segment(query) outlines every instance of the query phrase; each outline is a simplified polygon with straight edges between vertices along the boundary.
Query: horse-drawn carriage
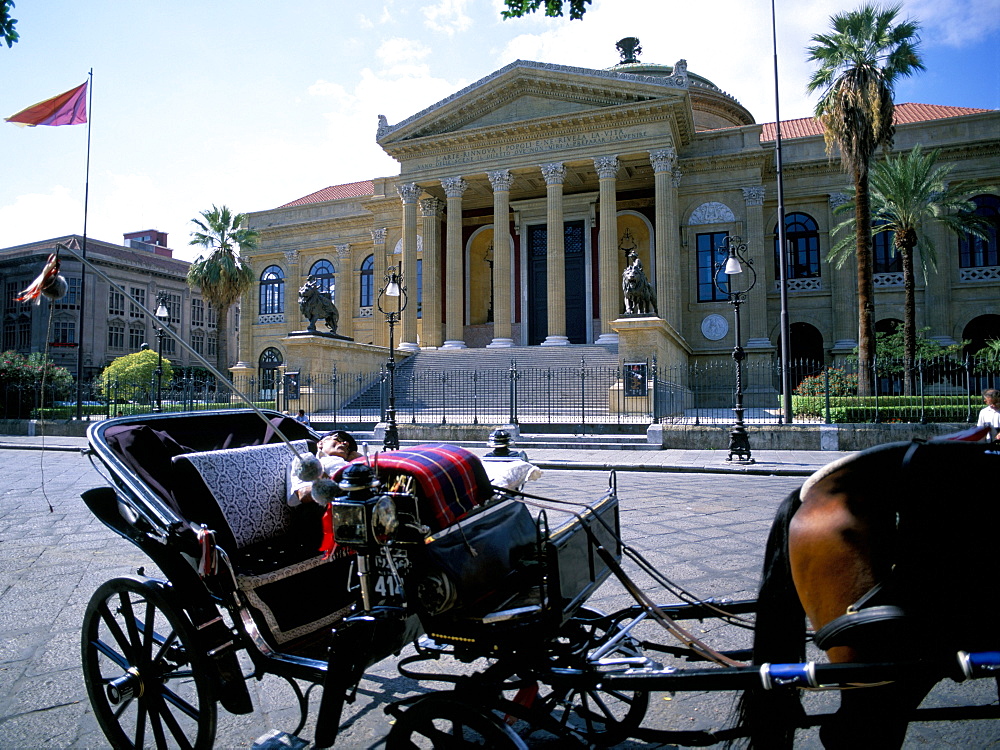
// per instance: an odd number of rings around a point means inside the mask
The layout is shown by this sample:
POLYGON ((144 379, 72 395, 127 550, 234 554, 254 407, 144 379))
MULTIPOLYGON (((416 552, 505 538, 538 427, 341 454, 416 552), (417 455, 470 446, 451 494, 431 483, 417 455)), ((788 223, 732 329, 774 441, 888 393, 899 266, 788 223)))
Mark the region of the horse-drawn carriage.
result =
MULTIPOLYGON (((480 460, 457 446, 434 444, 365 457, 332 477, 339 489, 323 519, 334 543, 317 553, 317 517, 300 515, 285 502, 290 459, 315 447, 316 433, 284 415, 246 410, 112 419, 90 427, 90 447, 111 485, 85 492, 84 501, 107 526, 145 551, 160 574, 115 578, 98 587, 86 609, 82 638, 83 666, 90 699, 101 727, 114 747, 212 747, 219 703, 232 714, 253 711, 245 680, 273 673, 288 680, 299 699, 303 731, 310 697, 297 683, 322 687, 314 739, 317 748, 334 744, 344 708, 368 667, 411 646, 397 664, 402 675, 451 686, 392 703, 385 709, 395 717, 386 747, 523 747, 536 735, 579 746, 608 745, 627 737, 699 746, 755 733, 761 745, 778 740, 759 727, 791 729, 820 721, 797 713, 789 700, 797 689, 892 681, 909 686, 992 675, 1000 663, 996 640, 981 624, 984 604, 961 610, 970 623, 932 649, 895 651, 889 659, 871 656, 888 639, 904 645, 924 626, 914 575, 941 580, 909 545, 926 545, 933 524, 886 502, 878 514, 849 505, 858 524, 834 527, 833 535, 868 533, 865 557, 848 583, 823 590, 825 571, 801 563, 804 545, 825 542, 814 516, 848 493, 877 492, 910 473, 918 484, 941 480, 925 453, 898 446, 861 457, 882 469, 859 484, 852 466, 833 468, 785 501, 769 543, 765 584, 758 601, 699 600, 678 588, 621 540, 615 474, 606 492, 586 501, 550 500, 491 486, 480 460), (693 690, 747 691, 745 723, 717 731, 669 731, 642 725, 651 692, 693 690), (699 619, 752 629, 756 614, 757 650, 717 651, 681 623, 699 619), (608 615, 587 606, 588 599, 611 576, 618 578, 635 602, 608 615), (805 639, 803 607, 818 623, 834 663, 805 662, 800 655, 805 639), (623 557, 671 590, 673 603, 656 602, 625 574, 623 557), (798 601, 789 577, 812 579, 817 589, 798 601), (827 617, 830 601, 846 597, 852 613, 827 617), (885 512, 900 520, 898 532, 879 527, 885 512), (886 537, 899 548, 895 557, 877 547, 886 537), (812 522, 804 532, 793 523, 795 513, 812 522), (655 637, 655 631, 678 639, 675 646, 655 637), (769 720, 759 721, 762 695, 769 720)), ((972 457, 980 471, 998 459, 980 446, 954 445, 950 456, 972 457)), ((905 714, 912 706, 890 687, 881 687, 905 714)), ((967 553, 961 565, 984 564, 982 554, 967 553)))

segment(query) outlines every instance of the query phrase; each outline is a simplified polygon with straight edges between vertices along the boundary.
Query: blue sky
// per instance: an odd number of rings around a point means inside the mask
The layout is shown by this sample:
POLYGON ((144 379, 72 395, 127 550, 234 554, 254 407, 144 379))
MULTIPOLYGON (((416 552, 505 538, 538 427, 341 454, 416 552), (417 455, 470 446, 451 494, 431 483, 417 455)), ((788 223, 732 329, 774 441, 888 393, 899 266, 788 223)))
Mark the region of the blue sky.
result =
MULTIPOLYGON (((215 202, 243 212, 269 209, 330 185, 395 174, 399 169, 374 143, 378 114, 396 123, 517 59, 605 69, 619 62, 615 41, 637 35, 643 47, 642 61, 669 64, 686 58, 690 71, 706 77, 741 101, 761 123, 775 120, 770 0, 708 0, 675 4, 660 0, 596 0, 582 22, 536 16, 503 22, 501 0, 292 0, 283 4, 253 0, 87 0, 18 0, 14 11, 21 42, 0 48, 0 116, 4 117, 82 83, 94 71, 88 237, 120 243, 124 232, 155 228, 167 232, 176 257, 193 259, 190 219, 215 202)), ((0 248, 82 231, 87 126, 22 128, 0 121, 0 248)), ((927 72, 899 84, 895 101, 1000 109, 1000 0, 904 0, 903 14, 919 20, 927 72)), ((813 103, 804 90, 811 68, 804 51, 812 34, 828 30, 828 17, 861 4, 826 0, 777 0, 781 119, 809 116, 813 103)))

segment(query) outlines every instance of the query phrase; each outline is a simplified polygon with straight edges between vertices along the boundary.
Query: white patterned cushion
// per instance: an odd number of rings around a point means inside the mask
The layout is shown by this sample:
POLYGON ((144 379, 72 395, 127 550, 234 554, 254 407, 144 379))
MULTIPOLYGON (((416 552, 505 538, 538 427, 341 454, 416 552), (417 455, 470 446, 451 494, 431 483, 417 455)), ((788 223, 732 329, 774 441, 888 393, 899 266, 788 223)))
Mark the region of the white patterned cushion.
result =
MULTIPOLYGON (((183 454, 174 458, 187 460, 195 468, 214 497, 227 522, 239 548, 276 537, 289 529, 290 510, 286 502, 286 484, 287 468, 294 455, 283 442, 266 445, 183 454)), ((308 453, 308 445, 304 439, 292 443, 300 453, 308 453)))

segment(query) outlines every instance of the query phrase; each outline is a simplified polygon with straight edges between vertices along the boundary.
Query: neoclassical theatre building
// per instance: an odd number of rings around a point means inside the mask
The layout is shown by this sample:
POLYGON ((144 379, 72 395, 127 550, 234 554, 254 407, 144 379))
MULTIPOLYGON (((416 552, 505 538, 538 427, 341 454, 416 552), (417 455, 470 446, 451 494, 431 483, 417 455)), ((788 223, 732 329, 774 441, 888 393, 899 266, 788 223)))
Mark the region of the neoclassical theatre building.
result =
MULTIPOLYGON (((249 256, 260 283, 243 302, 238 371, 280 366, 303 371, 371 369, 384 359, 390 333, 377 301, 389 268, 401 269, 409 301, 393 331, 398 350, 628 344, 627 358, 654 354, 669 365, 728 357, 734 344, 731 307, 712 280, 719 249, 730 235, 742 237, 759 278, 742 309, 742 343, 752 358, 774 357, 780 348, 777 231, 776 124, 761 124, 736 98, 678 62, 672 66, 641 63, 623 52, 623 62, 605 70, 516 61, 400 122, 378 118, 377 143, 399 163, 399 175, 328 187, 273 209, 251 214, 251 226, 261 231, 260 247, 249 256), (339 310, 338 338, 307 334, 298 302, 299 289, 310 279, 332 292, 339 310), (655 310, 644 316, 625 316, 621 274, 636 255, 655 291, 655 310)), ((939 147, 943 163, 954 165, 953 177, 984 185, 975 202, 995 223, 991 242, 957 237, 936 225, 926 233, 937 249, 937 272, 918 279, 918 325, 943 342, 1000 338, 1000 268, 995 227, 1000 213, 1000 182, 1000 112, 942 105, 897 103, 896 150, 939 147)), ((846 200, 849 178, 827 154, 820 126, 809 118, 781 122, 783 190, 788 243, 787 286, 791 356, 831 361, 850 354, 857 340, 856 273, 850 262, 838 270, 826 262, 837 203, 846 200)), ((902 272, 889 236, 876 241, 876 319, 881 327, 903 318, 902 272)))

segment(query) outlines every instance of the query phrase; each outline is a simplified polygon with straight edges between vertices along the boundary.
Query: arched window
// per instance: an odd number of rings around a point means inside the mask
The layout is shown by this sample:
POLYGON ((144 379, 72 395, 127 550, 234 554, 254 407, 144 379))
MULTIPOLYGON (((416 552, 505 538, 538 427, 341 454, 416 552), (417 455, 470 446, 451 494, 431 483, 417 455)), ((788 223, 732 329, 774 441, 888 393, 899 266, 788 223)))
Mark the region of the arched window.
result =
POLYGON ((277 266, 270 266, 265 269, 260 278, 259 315, 268 315, 281 314, 283 310, 284 288, 284 277, 281 269, 277 266))
POLYGON ((335 291, 335 270, 333 265, 329 260, 323 259, 315 263, 310 270, 309 277, 315 279, 319 283, 320 291, 329 292, 332 301, 336 302, 335 291))
MULTIPOLYGON (((785 235, 788 246, 786 279, 816 278, 820 276, 820 258, 818 225, 809 215, 802 213, 790 213, 785 215, 785 235)), ((775 271, 776 277, 780 275, 778 236, 777 223, 774 228, 775 240, 775 271)))
MULTIPOLYGON (((894 230, 885 230, 874 234, 872 247, 873 257, 873 273, 897 273, 902 272, 902 257, 897 254, 894 242, 894 230)), ((873 228, 877 228, 879 222, 875 221, 873 228)))
POLYGON ((1000 231, 1000 198, 993 195, 984 194, 973 197, 972 201, 977 205, 974 214, 985 218, 991 226, 986 232, 989 238, 987 240, 968 234, 961 238, 959 245, 960 268, 972 268, 991 267, 1000 265, 998 258, 998 231, 1000 231))
POLYGON ((374 300, 374 256, 370 255, 361 263, 360 286, 360 307, 372 307, 374 300))
POLYGON ((269 391, 274 389, 276 384, 279 370, 278 369, 282 362, 282 356, 279 350, 273 347, 269 347, 262 352, 259 358, 260 387, 262 391, 269 391))

